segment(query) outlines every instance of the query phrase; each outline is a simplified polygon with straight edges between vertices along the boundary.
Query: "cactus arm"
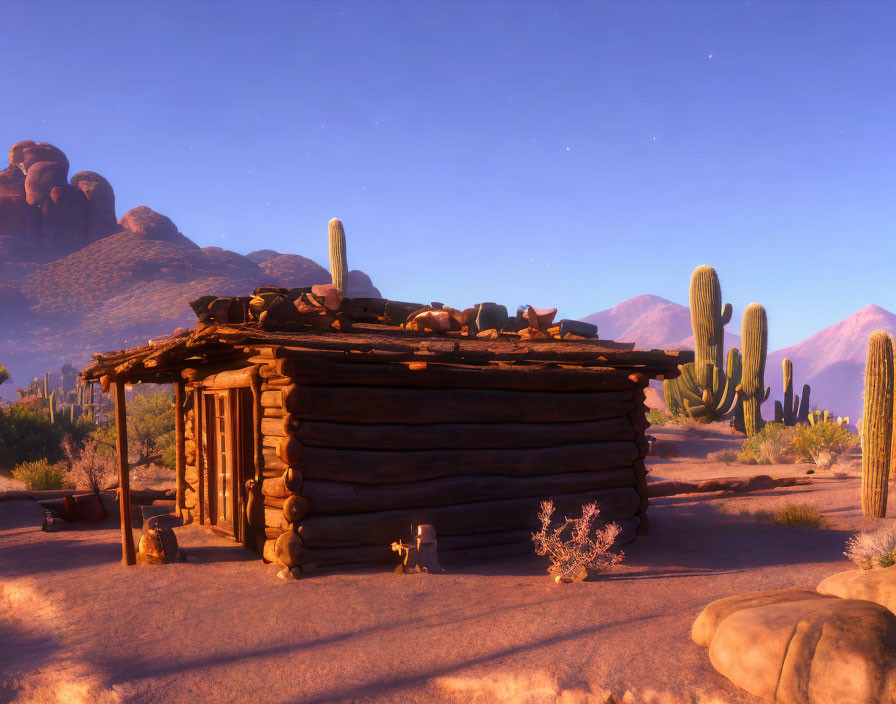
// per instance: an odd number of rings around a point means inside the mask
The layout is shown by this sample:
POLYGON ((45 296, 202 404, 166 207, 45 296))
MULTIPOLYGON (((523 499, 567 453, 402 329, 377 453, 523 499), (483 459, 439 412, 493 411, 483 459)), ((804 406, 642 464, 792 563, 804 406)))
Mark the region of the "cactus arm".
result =
POLYGON ((796 419, 797 423, 804 423, 808 422, 809 410, 810 386, 808 384, 804 384, 796 419))
POLYGON ((346 287, 348 271, 346 252, 346 244, 344 228, 342 223, 338 218, 334 218, 329 221, 329 240, 330 268, 332 281, 339 289, 342 294, 346 296, 346 287))
POLYGON ((785 414, 784 407, 781 402, 776 400, 774 403, 775 409, 774 419, 775 417, 775 423, 785 423, 785 414))
POLYGON ((720 321, 722 328, 729 323, 732 317, 733 313, 733 309, 732 304, 726 303, 722 311, 720 321))

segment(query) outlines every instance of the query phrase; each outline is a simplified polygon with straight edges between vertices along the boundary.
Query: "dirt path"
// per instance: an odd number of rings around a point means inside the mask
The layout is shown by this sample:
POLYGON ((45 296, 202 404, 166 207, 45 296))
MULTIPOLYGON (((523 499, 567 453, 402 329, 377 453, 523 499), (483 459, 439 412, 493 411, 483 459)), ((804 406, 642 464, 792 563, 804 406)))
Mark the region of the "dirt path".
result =
MULTIPOLYGON (((602 688, 635 694, 634 702, 755 702, 718 675, 688 635, 692 621, 707 601, 737 592, 795 586, 812 588, 826 575, 850 567, 841 554, 850 531, 869 525, 858 514, 858 479, 822 478, 812 485, 739 496, 673 497, 652 502, 650 536, 628 546, 624 569, 600 581, 564 586, 553 585, 536 556, 487 565, 453 566, 446 576, 403 576, 381 571, 321 575, 286 583, 243 550, 194 526, 177 529, 190 558, 186 563, 157 567, 121 567, 118 528, 113 522, 101 529, 44 534, 39 529, 41 513, 33 502, 0 503, 0 642, 6 644, 0 666, 0 700, 22 702, 305 702, 602 702, 602 688), (785 528, 730 513, 773 506, 794 498, 815 504, 835 521, 833 529, 785 528)), ((653 474, 666 479, 713 475, 714 469, 679 460, 654 466, 653 474)))

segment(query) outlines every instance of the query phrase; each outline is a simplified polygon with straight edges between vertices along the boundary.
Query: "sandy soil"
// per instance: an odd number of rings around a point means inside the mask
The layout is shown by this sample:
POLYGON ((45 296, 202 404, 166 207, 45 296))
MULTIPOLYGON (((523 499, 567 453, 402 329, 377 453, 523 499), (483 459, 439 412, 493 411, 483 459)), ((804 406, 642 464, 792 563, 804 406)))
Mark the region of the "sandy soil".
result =
MULTIPOLYGON (((372 702, 603 702, 605 688, 636 702, 758 702, 718 675, 688 635, 692 621, 707 602, 736 592, 796 586, 814 588, 822 578, 851 566, 841 554, 850 532, 878 524, 860 516, 858 476, 833 477, 829 472, 808 485, 738 496, 712 495, 672 497, 651 502, 651 535, 627 546, 625 565, 617 574, 576 585, 554 585, 536 556, 486 564, 450 565, 447 575, 398 575, 380 570, 322 574, 286 583, 246 551, 193 525, 176 530, 190 558, 185 564, 124 568, 120 563, 119 530, 113 522, 96 529, 44 534, 39 529, 41 510, 32 502, 0 502, 0 701, 31 702, 372 702), (811 502, 832 520, 831 529, 790 528, 761 522, 737 512, 771 508, 789 501, 811 502)), ((676 459, 651 463, 651 479, 693 479, 762 473, 778 476, 805 474, 806 466, 730 467, 700 460, 707 447, 738 442, 716 430, 696 438, 679 429, 650 429, 654 435, 678 446, 676 459)))

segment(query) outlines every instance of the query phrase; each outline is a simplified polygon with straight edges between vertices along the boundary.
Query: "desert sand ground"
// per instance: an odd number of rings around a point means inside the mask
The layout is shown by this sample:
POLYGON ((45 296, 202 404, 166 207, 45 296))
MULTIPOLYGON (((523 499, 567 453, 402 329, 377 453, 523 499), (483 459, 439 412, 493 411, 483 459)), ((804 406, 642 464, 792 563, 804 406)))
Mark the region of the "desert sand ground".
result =
MULTIPOLYGON (((627 546, 624 566, 614 574, 579 584, 555 585, 546 574, 543 559, 533 556, 486 564, 447 565, 446 575, 398 575, 384 569, 320 574, 287 583, 246 551, 194 525, 176 529, 189 560, 183 564, 125 567, 120 564, 119 528, 113 520, 97 528, 47 534, 40 531, 41 507, 27 500, 0 504, 0 702, 272 702, 604 702, 607 689, 630 702, 757 702, 712 670, 705 652, 688 637, 693 618, 712 599, 748 590, 814 586, 827 575, 852 567, 841 554, 849 534, 878 524, 860 516, 858 467, 852 465, 813 475, 813 484, 742 495, 707 494, 656 499, 650 504, 651 534, 627 546), (788 501, 811 502, 832 521, 824 530, 766 524, 740 512, 776 507, 788 501)), ((728 466, 705 461, 706 452, 739 443, 717 427, 697 436, 685 430, 659 428, 649 432, 677 449, 677 457, 650 463, 651 481, 751 475, 804 476, 808 465, 728 466)))

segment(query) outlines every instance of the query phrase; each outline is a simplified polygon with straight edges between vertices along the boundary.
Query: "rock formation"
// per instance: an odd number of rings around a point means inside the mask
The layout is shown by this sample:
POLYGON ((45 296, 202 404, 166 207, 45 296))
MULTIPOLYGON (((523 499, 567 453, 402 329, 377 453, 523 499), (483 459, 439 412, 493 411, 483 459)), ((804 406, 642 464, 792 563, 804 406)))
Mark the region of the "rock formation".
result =
POLYGON ((0 281, 7 281, 32 268, 29 264, 51 261, 83 247, 120 229, 116 224, 113 189, 107 180, 93 172, 81 171, 68 181, 69 162, 64 153, 54 145, 26 140, 13 145, 9 152, 9 166, 0 173, 0 254, 3 258, 3 269, 0 273, 0 281))

